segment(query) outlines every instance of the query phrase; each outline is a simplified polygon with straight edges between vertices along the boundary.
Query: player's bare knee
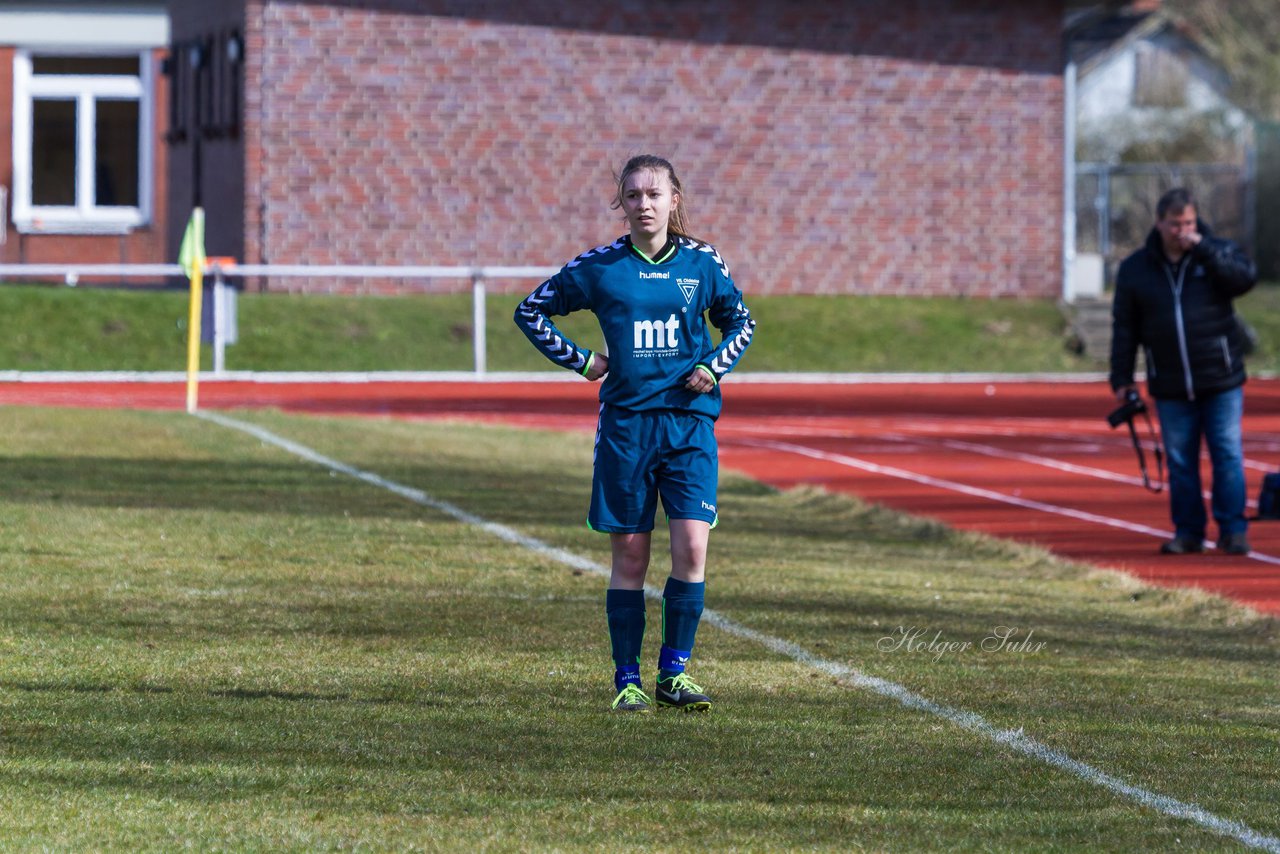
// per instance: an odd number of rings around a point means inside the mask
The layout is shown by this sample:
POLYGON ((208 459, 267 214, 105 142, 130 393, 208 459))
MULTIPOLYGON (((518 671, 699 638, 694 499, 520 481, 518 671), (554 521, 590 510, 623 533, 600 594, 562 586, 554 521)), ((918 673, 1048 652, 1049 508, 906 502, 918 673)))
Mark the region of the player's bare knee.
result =
POLYGON ((612 560, 611 564, 612 578, 615 582, 622 582, 629 587, 638 587, 644 583, 650 561, 650 537, 645 534, 619 534, 612 537, 612 560))
POLYGON ((638 588, 643 585, 648 569, 648 560, 619 560, 615 558, 611 568, 611 577, 614 582, 622 582, 618 586, 624 586, 630 588, 638 588))
POLYGON ((696 543, 673 543, 671 553, 672 564, 671 575, 678 580, 693 583, 700 583, 705 579, 706 542, 696 543))

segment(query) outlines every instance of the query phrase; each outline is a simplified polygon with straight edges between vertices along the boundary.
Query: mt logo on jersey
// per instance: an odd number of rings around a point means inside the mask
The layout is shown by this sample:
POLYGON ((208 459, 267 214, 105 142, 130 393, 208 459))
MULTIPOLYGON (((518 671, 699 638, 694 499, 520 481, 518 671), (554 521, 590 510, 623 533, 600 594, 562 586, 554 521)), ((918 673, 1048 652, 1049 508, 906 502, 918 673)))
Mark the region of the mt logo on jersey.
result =
POLYGON ((677 335, 680 325, 680 321, 673 312, 667 320, 646 320, 633 322, 633 350, 636 355, 675 355, 679 347, 677 335))

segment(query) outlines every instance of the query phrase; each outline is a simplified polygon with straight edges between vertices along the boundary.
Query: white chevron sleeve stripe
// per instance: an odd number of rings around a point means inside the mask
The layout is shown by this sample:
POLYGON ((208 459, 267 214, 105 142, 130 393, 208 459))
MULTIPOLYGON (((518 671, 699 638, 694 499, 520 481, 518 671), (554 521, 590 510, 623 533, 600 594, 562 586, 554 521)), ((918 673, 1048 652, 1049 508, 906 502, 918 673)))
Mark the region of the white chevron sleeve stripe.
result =
POLYGON ((549 318, 541 311, 540 307, 555 296, 555 290, 548 279, 521 302, 517 312, 521 321, 529 331, 532 339, 543 354, 556 363, 579 372, 585 367, 587 357, 576 346, 564 339, 549 318))
POLYGON ((748 319, 747 323, 716 357, 710 367, 718 378, 728 372, 750 342, 752 336, 755 323, 754 319, 748 319))

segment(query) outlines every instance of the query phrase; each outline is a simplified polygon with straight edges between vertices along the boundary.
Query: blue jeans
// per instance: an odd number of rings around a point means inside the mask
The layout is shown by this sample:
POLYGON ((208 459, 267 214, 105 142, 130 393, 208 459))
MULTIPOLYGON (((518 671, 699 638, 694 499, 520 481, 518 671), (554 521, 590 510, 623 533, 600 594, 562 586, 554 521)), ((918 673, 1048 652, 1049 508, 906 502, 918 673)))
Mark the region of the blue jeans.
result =
POLYGON ((1243 387, 1191 401, 1157 399, 1156 403, 1167 459, 1171 515, 1177 537, 1197 541, 1204 538, 1207 523, 1200 476, 1200 452, 1202 435, 1207 445, 1212 466, 1212 511, 1220 536, 1245 532, 1248 526, 1245 516, 1246 494, 1242 445, 1243 387))

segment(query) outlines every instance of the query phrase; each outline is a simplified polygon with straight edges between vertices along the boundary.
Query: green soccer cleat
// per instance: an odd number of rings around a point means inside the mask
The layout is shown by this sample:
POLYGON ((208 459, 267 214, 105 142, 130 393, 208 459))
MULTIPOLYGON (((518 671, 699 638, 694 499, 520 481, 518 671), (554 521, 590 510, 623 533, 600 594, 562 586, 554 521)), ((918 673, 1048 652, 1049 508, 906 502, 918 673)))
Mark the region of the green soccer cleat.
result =
POLYGON ((629 683, 619 693, 613 702, 611 707, 612 711, 627 712, 639 712, 648 711, 652 705, 650 699, 639 686, 629 683))
POLYGON ((712 703, 711 699, 703 693, 703 688, 693 683, 686 674, 682 673, 668 679, 658 681, 655 693, 656 704, 661 708, 677 708, 687 712, 693 711, 702 712, 710 710, 712 703))

